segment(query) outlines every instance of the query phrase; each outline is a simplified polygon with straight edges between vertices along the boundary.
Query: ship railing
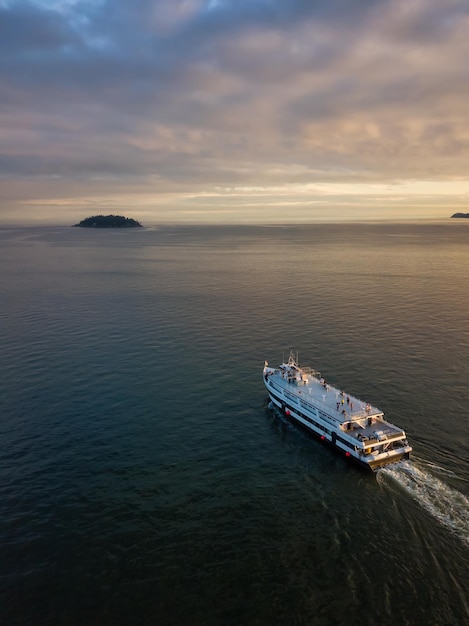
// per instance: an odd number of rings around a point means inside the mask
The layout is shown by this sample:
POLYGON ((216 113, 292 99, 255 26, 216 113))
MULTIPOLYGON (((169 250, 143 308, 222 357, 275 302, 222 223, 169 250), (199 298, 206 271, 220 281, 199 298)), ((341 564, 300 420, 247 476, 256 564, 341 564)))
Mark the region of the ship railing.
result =
POLYGON ((301 372, 304 374, 315 377, 316 378, 321 378, 321 376, 320 372, 310 367, 300 367, 301 372))
POLYGON ((372 412, 368 411, 365 409, 359 409, 351 412, 350 414, 353 418, 354 420, 356 419, 373 418, 377 418, 381 419, 383 414, 382 412, 372 412))
POLYGON ((374 431, 368 434, 364 434, 358 433, 357 438, 365 444, 378 442, 382 443, 387 441, 389 443, 399 441, 405 438, 405 434, 403 430, 397 431, 388 430, 386 431, 374 431))

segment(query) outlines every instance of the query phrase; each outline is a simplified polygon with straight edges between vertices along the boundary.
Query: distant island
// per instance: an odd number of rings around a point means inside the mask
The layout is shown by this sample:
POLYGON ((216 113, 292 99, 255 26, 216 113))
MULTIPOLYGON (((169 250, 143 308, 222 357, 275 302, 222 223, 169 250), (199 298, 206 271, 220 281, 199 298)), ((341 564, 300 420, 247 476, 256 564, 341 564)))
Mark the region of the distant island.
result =
POLYGON ((461 213, 459 212, 454 214, 450 217, 455 218, 469 218, 469 213, 461 213))
POLYGON ((105 216, 101 215, 87 217, 77 224, 72 226, 87 228, 126 228, 143 227, 137 220, 116 215, 109 215, 105 216))

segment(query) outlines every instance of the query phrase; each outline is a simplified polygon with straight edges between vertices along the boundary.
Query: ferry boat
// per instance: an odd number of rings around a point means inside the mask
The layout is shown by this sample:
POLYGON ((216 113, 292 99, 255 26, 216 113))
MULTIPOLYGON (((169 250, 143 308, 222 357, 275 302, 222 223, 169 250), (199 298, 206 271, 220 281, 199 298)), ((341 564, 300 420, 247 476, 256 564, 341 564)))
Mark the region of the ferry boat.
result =
POLYGON ((264 382, 272 403, 286 416, 304 427, 322 440, 332 445, 347 457, 372 470, 376 470, 383 466, 409 457, 412 449, 407 440, 404 430, 386 421, 381 410, 328 384, 317 370, 307 367, 300 367, 294 355, 291 351, 289 359, 277 368, 269 367, 266 360, 263 371, 264 382))

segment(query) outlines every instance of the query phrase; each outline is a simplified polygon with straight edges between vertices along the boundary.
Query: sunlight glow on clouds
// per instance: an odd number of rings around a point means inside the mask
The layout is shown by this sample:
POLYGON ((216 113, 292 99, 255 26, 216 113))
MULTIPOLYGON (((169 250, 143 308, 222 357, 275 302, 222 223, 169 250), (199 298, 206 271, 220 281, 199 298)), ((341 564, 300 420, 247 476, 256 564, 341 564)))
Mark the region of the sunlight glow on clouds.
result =
POLYGON ((469 10, 467 0, 372 0, 312 2, 305 0, 138 0, 2 0, 0 4, 0 220, 72 222, 87 212, 120 210, 150 221, 275 221, 385 217, 443 217, 468 208, 469 116, 469 10))

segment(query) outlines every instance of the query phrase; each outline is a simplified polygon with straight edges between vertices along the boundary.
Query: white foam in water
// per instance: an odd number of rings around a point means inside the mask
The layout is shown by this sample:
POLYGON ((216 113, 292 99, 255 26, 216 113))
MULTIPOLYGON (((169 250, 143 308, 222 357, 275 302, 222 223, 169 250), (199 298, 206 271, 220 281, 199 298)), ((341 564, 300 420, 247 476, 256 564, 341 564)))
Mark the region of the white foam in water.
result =
POLYGON ((390 477, 400 485, 422 506, 436 519, 459 536, 469 546, 469 498, 447 485, 428 471, 418 467, 408 460, 402 462, 382 468, 380 472, 390 477))

